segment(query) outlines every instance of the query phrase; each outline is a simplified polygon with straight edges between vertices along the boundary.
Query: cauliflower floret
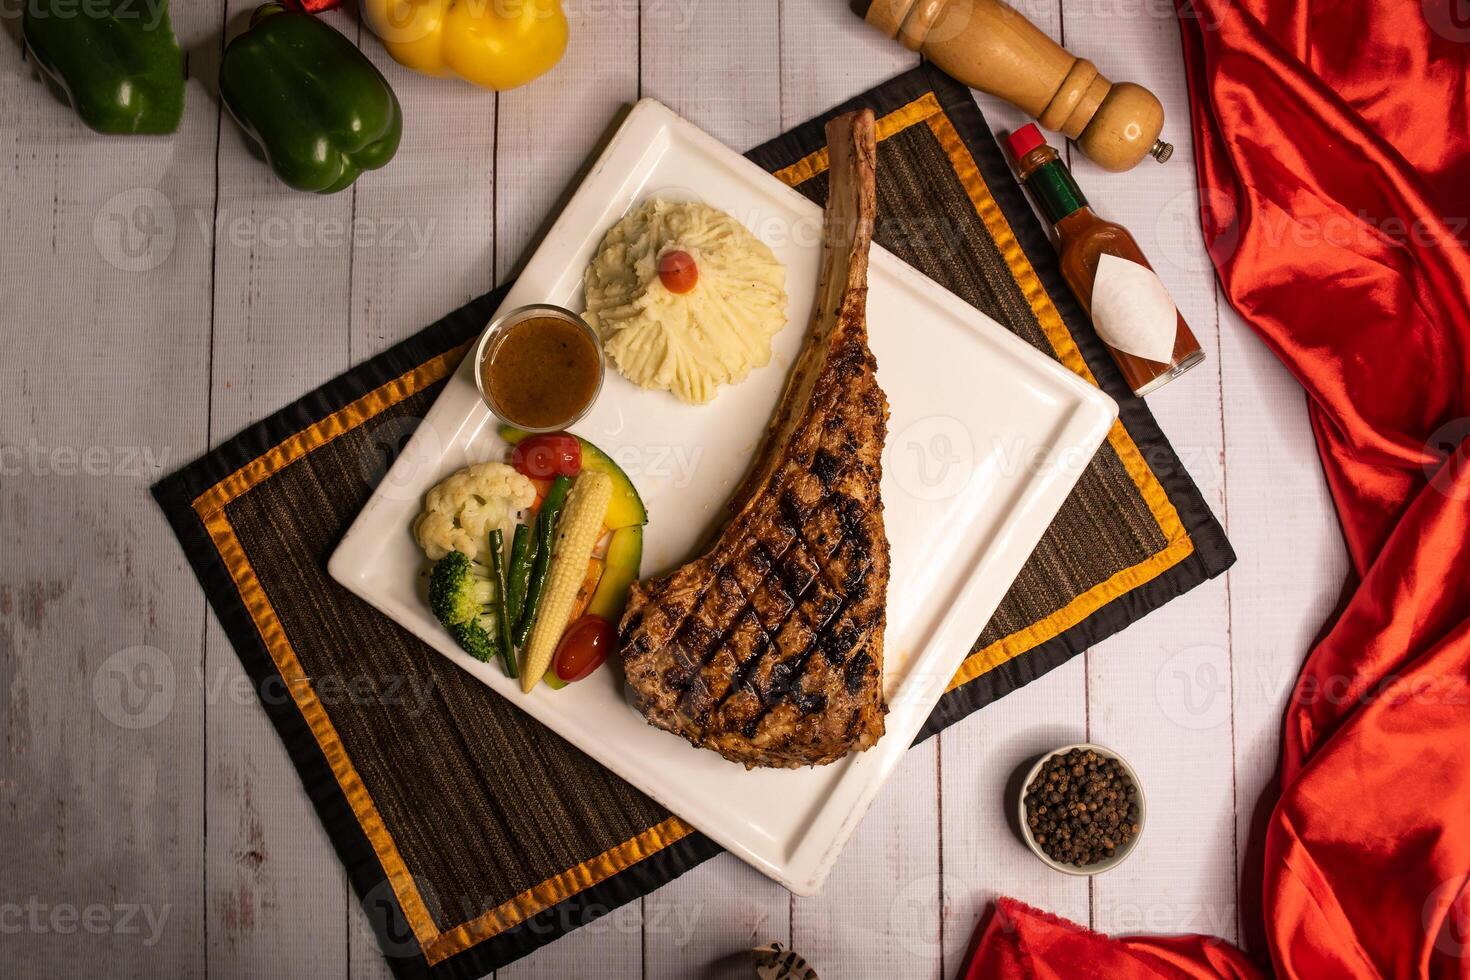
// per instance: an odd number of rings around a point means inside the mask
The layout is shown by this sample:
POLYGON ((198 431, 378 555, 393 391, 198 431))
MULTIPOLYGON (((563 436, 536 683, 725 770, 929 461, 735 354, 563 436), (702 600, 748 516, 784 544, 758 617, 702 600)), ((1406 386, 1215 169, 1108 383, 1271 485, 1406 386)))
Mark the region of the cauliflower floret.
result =
POLYGON ((486 462, 473 465, 450 476, 429 491, 425 499, 425 510, 414 523, 413 534, 430 560, 437 561, 452 551, 457 551, 476 561, 489 562, 488 534, 499 526, 508 541, 513 532, 515 514, 533 504, 536 498, 536 488, 529 479, 504 463, 486 462))

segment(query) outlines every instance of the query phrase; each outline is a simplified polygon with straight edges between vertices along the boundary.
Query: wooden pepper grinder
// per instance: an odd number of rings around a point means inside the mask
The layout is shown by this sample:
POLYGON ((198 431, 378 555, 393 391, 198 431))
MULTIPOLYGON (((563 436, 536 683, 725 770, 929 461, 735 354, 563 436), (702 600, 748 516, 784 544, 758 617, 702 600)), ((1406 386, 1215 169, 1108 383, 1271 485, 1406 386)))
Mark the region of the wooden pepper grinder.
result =
POLYGON ((1165 114, 1159 101, 1149 90, 1130 82, 1112 83, 1089 61, 1074 57, 1018 12, 1000 0, 851 0, 852 9, 872 26, 918 52, 964 84, 1008 101, 1037 119, 1042 126, 1071 138, 1085 155, 1109 171, 1128 171, 1149 155, 1164 163, 1172 153, 1172 145, 1159 139, 1165 114))

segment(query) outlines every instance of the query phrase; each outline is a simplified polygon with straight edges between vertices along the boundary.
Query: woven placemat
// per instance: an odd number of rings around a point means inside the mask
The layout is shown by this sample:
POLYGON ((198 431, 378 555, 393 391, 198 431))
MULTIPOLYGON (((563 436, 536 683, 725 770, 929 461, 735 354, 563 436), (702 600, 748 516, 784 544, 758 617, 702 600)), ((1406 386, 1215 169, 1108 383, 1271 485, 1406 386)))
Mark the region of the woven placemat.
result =
MULTIPOLYGON (((712 843, 329 580, 326 559, 503 296, 503 289, 480 298, 261 422, 153 488, 222 623, 271 715, 399 977, 478 977, 665 883, 718 852, 712 843)), ((1053 252, 967 90, 927 66, 901 76, 841 108, 868 105, 879 114, 879 242, 1118 400, 1121 418, 966 661, 920 736, 933 734, 1228 567, 1234 558, 1224 535, 1140 400, 1132 399, 1059 278, 1053 252)), ((751 152, 751 158, 816 201, 826 199, 823 117, 751 152)))

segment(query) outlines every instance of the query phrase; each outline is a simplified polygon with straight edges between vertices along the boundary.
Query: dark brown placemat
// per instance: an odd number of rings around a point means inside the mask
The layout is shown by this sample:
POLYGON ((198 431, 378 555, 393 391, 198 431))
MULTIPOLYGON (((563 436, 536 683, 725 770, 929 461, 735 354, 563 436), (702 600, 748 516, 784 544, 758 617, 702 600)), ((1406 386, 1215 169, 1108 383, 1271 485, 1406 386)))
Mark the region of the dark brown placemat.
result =
MULTIPOLYGON (((326 559, 503 295, 502 289, 479 299, 249 429, 154 488, 220 620, 254 681, 369 915, 397 975, 475 978, 649 891, 718 852, 715 845, 338 586, 326 574, 326 559)), ((1119 400, 1121 417, 933 714, 921 737, 933 734, 1228 567, 1234 558, 1221 530, 1142 403, 1130 396, 1058 277, 1055 257, 967 90, 928 67, 905 74, 844 106, 869 105, 879 114, 879 242, 1119 400)), ((823 117, 751 152, 750 157, 818 202, 826 196, 823 117)))

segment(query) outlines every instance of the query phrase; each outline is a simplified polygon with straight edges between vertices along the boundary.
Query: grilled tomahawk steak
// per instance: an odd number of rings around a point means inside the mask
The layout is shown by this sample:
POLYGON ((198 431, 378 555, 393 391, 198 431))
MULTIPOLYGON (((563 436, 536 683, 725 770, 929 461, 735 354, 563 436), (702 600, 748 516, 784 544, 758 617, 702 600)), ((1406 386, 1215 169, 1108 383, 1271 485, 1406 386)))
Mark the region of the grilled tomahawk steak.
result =
POLYGON ((889 404, 877 381, 866 329, 867 266, 875 209, 875 141, 873 113, 865 109, 829 123, 830 188, 824 223, 824 256, 814 321, 757 459, 731 506, 734 515, 705 554, 664 577, 635 585, 620 631, 620 647, 634 702, 651 723, 747 766, 794 767, 825 764, 874 744, 884 732, 883 649, 889 558, 879 487, 889 404))

